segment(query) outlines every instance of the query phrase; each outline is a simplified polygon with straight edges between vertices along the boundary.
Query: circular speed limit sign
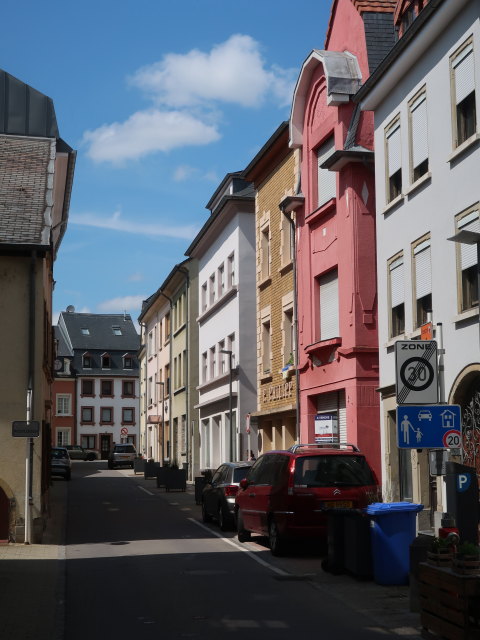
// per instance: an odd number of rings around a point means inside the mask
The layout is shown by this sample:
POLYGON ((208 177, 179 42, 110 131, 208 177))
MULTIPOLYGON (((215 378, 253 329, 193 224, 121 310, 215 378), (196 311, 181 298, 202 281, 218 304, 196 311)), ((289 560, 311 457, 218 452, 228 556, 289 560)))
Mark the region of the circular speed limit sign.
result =
POLYGON ((460 431, 456 430, 448 430, 444 435, 442 440, 443 444, 446 448, 460 448, 461 444, 461 436, 460 431))
POLYGON ((430 362, 418 357, 413 357, 406 360, 402 365, 400 371, 400 377, 403 384, 409 389, 413 391, 422 391, 427 388, 432 384, 434 377, 434 371, 430 362))

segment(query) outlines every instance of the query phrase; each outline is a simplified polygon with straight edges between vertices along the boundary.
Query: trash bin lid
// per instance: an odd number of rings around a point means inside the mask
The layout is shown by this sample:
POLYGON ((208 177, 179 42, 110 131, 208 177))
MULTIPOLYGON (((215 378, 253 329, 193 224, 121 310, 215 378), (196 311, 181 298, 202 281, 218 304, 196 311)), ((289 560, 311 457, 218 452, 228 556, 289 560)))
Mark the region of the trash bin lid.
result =
POLYGON ((398 502, 394 503, 375 503, 368 505, 366 509, 366 513, 370 515, 385 515, 390 513, 401 512, 418 512, 423 509, 423 505, 414 503, 406 502, 398 502))

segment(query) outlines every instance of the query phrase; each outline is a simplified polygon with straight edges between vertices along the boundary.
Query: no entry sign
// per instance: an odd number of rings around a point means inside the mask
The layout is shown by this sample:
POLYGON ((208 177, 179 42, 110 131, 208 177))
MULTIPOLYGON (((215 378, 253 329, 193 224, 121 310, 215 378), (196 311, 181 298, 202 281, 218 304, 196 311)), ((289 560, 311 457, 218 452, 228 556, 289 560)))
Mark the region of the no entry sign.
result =
POLYGON ((433 341, 410 340, 412 341, 396 341, 395 346, 396 368, 396 389, 397 401, 398 405, 411 404, 415 405, 428 404, 436 404, 438 400, 437 355, 437 343, 433 341))

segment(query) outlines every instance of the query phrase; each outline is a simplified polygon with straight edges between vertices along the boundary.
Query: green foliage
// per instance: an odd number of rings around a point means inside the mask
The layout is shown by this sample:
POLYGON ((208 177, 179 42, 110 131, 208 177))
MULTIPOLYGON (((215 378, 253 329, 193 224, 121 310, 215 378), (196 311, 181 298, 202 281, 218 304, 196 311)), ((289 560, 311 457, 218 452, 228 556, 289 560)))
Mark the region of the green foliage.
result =
POLYGON ((434 537, 430 544, 430 551, 434 553, 448 553, 451 549, 451 544, 444 538, 434 537))
POLYGON ((472 557, 476 559, 480 559, 480 548, 478 545, 471 542, 464 542, 457 546, 457 556, 461 558, 472 557))

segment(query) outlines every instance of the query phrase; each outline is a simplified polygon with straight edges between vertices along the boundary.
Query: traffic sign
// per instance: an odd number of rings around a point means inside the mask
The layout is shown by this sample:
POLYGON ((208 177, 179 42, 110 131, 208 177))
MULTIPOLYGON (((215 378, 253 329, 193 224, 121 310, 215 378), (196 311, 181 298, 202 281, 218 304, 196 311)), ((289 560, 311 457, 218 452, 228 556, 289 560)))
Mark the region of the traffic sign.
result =
POLYGON ((123 427, 121 429, 121 435, 124 436, 128 435, 128 429, 129 428, 123 427))
POLYGON ((40 425, 39 421, 12 421, 12 437, 25 437, 30 438, 39 437, 40 433, 40 425))
POLYGON ((411 340, 409 341, 396 341, 395 346, 396 368, 396 387, 397 403, 401 405, 412 404, 434 404, 438 402, 437 352, 437 343, 433 341, 411 340))
POLYGON ((397 440, 399 448, 459 448, 461 441, 461 409, 459 405, 404 405, 397 407, 397 440))

